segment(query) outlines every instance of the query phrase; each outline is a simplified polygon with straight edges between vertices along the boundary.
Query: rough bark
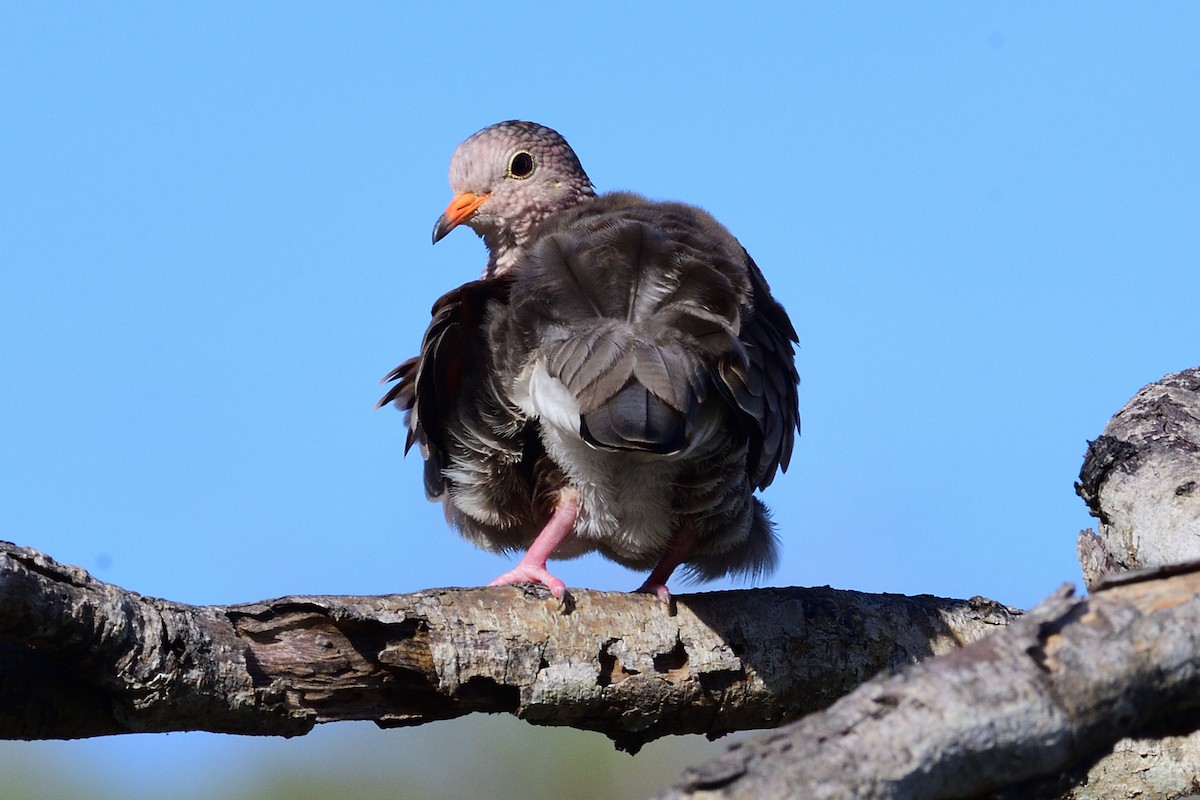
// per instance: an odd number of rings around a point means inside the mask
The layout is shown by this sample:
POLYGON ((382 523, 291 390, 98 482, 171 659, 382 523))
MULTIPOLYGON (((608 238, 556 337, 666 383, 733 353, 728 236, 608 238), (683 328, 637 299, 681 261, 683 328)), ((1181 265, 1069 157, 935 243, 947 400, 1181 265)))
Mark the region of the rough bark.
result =
POLYGON ((1112 800, 1116 798, 1143 798, 1157 800, 1179 800, 1196 797, 1200 787, 1200 731, 1186 735, 1161 735, 1157 737, 1133 737, 1116 742, 1110 754, 1100 759, 1077 784, 1064 793, 1065 800, 1112 800))
MULTIPOLYGON (((1159 734, 1192 731, 1200 721, 1200 571, 1190 571, 1119 584, 1085 598, 1074 598, 1069 586, 1005 630, 950 654, 868 682, 826 710, 745 744, 688 774, 660 798, 954 798, 973 797, 1034 798, 1061 796, 1123 737, 1149 730, 1159 734)), ((1195 789, 1193 764, 1179 793, 1195 789)), ((1100 794, 1072 796, 1118 797, 1110 784, 1100 794)), ((1142 793, 1156 798, 1181 795, 1142 793)))
POLYGON ((6 543, 0 546, 0 684, 0 738, 59 738, 130 732, 194 730, 287 736, 305 733, 317 722, 365 718, 386 726, 409 725, 481 711, 513 713, 535 724, 566 725, 602 731, 627 750, 669 733, 703 733, 715 736, 731 731, 774 726, 826 705, 878 671, 952 650, 1008 623, 1018 613, 989 601, 874 595, 828 589, 766 589, 677 596, 674 610, 647 595, 575 591, 566 605, 526 587, 443 589, 379 597, 291 597, 245 605, 196 607, 149 598, 110 585, 34 551, 6 543))
POLYGON ((1078 550, 1088 588, 1107 575, 1121 571, 1162 565, 1200 557, 1200 367, 1169 375, 1141 390, 1110 420, 1100 437, 1089 443, 1076 491, 1085 500, 1092 515, 1100 521, 1099 532, 1082 531, 1078 539, 1078 550))

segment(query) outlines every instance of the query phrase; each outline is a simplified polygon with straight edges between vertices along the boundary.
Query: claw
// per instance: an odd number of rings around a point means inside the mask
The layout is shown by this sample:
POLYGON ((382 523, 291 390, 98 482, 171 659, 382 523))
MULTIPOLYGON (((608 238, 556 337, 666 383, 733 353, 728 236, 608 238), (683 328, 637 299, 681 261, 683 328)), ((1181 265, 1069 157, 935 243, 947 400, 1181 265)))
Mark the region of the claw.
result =
POLYGON ((665 604, 670 605, 672 600, 671 594, 665 583, 652 582, 648 580, 635 590, 636 593, 645 593, 654 595, 665 604))
POLYGON ((556 599, 563 600, 566 590, 565 583, 551 574, 543 565, 530 564, 522 562, 511 570, 499 576, 487 585, 492 586, 498 586, 522 583, 532 583, 545 585, 556 599))

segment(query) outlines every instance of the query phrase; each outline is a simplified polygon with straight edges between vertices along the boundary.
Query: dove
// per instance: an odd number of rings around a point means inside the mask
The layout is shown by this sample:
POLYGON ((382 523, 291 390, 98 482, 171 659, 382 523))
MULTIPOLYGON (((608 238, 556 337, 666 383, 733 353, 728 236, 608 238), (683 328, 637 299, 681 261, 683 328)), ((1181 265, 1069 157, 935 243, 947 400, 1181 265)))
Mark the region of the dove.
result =
POLYGON ((517 564, 490 585, 533 582, 562 599, 567 585, 548 570, 547 561, 597 552, 631 569, 650 572, 638 590, 671 601, 667 581, 680 566, 694 579, 766 575, 776 564, 778 545, 769 511, 755 495, 789 465, 799 427, 798 376, 794 361, 795 329, 755 262, 732 234, 706 211, 683 203, 653 201, 627 191, 599 194, 563 136, 540 124, 513 120, 486 127, 458 145, 448 170, 454 197, 433 228, 434 244, 461 225, 480 235, 489 255, 482 276, 437 299, 417 357, 405 361, 384 379, 394 382, 379 404, 393 403, 407 413, 406 453, 417 443, 424 458, 425 494, 444 505, 448 520, 466 539, 492 552, 524 552, 517 564))

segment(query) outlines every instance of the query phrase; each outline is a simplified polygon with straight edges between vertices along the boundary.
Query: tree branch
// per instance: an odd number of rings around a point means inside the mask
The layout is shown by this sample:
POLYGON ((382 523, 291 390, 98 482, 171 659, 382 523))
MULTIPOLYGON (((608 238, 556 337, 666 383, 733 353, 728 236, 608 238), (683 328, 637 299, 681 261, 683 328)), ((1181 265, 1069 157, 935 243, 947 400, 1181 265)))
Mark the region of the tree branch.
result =
MULTIPOLYGON (((1150 729, 1157 733, 1191 731, 1200 721, 1200 564, 1189 571, 1128 582, 1079 600, 1066 587, 1008 629, 949 654, 870 681, 820 713, 732 749, 728 754, 686 774, 683 781, 658 797, 750 798, 799 796, 827 798, 951 798, 991 796, 1022 799, 1059 796, 1123 737, 1150 729)), ((1111 786, 1092 797, 1112 797, 1111 786)))
POLYGON ((966 601, 818 589, 762 589, 677 596, 675 613, 647 595, 576 591, 565 606, 527 587, 435 590, 379 597, 291 597, 245 605, 196 607, 147 598, 105 583, 32 550, 0 543, 0 640, 0 738, 58 738, 129 732, 195 730, 289 736, 305 733, 317 722, 366 718, 384 726, 413 725, 479 711, 510 712, 536 724, 567 725, 604 732, 627 750, 666 734, 727 732, 776 725, 824 706, 877 672, 954 649, 1008 623, 1018 612, 980 598, 966 601))

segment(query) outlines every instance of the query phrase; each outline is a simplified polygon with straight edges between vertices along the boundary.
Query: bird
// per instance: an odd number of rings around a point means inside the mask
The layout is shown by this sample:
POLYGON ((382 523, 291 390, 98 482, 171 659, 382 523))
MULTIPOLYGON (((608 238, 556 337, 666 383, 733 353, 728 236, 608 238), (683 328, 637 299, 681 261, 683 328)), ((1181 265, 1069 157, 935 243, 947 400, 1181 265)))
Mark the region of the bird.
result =
POLYGON ((443 503, 448 520, 467 540, 492 552, 524 554, 515 566, 488 584, 540 583, 561 601, 567 585, 548 570, 547 560, 572 558, 594 551, 648 576, 637 590, 671 602, 668 580, 680 566, 694 580, 767 574, 776 564, 779 546, 768 508, 755 495, 789 465, 800 426, 794 326, 749 253, 724 226, 700 207, 622 192, 597 193, 574 150, 556 130, 533 122, 510 120, 484 128, 457 145, 448 170, 453 197, 432 230, 434 244, 461 225, 481 236, 488 255, 482 275, 437 299, 417 356, 402 363, 383 379, 393 383, 378 405, 393 403, 407 414, 406 454, 417 443, 423 458, 427 498, 443 503))

